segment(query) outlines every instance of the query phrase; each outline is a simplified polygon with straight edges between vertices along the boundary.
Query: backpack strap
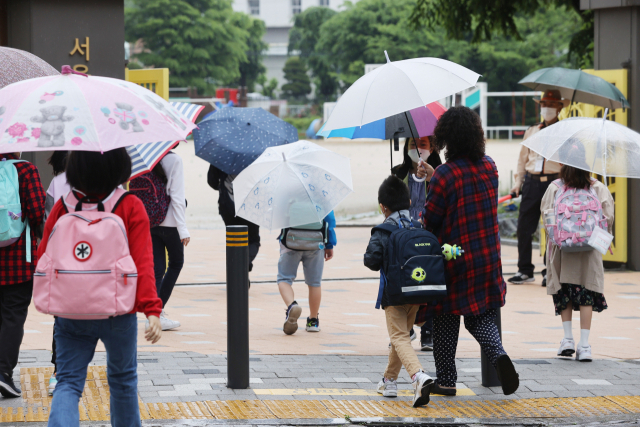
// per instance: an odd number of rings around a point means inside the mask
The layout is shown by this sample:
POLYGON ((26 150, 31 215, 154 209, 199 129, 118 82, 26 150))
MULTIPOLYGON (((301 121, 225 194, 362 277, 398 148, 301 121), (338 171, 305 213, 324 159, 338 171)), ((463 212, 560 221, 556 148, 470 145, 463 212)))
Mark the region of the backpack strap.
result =
POLYGON ((124 192, 117 201, 111 211, 111 213, 115 213, 115 211, 126 196, 133 194, 129 192, 124 192))
POLYGON ((394 231, 398 229, 398 226, 388 223, 383 223, 381 224, 376 226, 372 228, 371 233, 372 235, 376 230, 381 231, 390 234, 394 231))

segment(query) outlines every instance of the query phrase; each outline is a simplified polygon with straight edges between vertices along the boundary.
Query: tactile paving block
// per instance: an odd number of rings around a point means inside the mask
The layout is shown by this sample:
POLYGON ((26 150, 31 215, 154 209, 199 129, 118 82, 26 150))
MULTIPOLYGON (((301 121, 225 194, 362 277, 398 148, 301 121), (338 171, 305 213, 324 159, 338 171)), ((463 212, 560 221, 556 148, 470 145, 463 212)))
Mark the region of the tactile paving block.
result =
POLYGON ((269 408, 264 401, 254 400, 233 400, 229 401, 209 401, 205 402, 211 413, 216 419, 272 419, 277 417, 269 408))
POLYGON ((606 396, 605 398, 628 410, 633 413, 640 413, 640 396, 606 396))
MULTIPOLYGON (((336 416, 329 411, 321 402, 312 400, 308 401, 300 400, 296 401, 282 400, 271 400, 269 401, 263 401, 277 418, 286 419, 302 419, 325 418, 335 418, 336 416)), ((340 417, 340 418, 344 417, 344 413, 338 417, 340 417)))

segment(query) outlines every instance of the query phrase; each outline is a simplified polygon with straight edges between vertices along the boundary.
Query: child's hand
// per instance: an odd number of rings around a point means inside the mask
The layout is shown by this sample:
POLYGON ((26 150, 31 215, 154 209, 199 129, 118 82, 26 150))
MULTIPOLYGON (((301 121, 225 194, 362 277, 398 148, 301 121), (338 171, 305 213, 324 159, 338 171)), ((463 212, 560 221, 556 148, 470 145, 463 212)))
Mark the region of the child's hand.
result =
POLYGON ((156 316, 148 316, 149 327, 146 331, 145 336, 146 340, 151 342, 153 344, 157 343, 161 337, 162 331, 160 319, 156 316))
POLYGON ((324 251, 324 255, 325 261, 328 261, 332 259, 333 257, 333 249, 325 249, 324 251))

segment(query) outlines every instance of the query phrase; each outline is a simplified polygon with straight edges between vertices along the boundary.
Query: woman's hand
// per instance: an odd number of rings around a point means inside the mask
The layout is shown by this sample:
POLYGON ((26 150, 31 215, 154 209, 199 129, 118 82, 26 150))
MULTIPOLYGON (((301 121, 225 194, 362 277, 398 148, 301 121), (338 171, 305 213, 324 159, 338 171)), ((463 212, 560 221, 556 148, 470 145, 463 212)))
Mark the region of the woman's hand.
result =
POLYGON ((421 162, 423 163, 421 164, 425 171, 425 174, 427 181, 430 181, 435 171, 435 170, 432 166, 425 162, 421 162))
POLYGON ((426 175, 427 177, 427 170, 425 166, 425 165, 429 165, 421 161, 419 162, 417 166, 416 172, 415 174, 417 178, 421 179, 425 178, 426 175))
POLYGON ((149 327, 146 331, 145 336, 146 340, 151 342, 153 344, 157 343, 160 339, 162 335, 162 331, 160 319, 156 316, 148 316, 149 327))
POLYGON ((188 238, 181 239, 182 244, 186 247, 189 243, 190 241, 190 237, 186 237, 188 238))

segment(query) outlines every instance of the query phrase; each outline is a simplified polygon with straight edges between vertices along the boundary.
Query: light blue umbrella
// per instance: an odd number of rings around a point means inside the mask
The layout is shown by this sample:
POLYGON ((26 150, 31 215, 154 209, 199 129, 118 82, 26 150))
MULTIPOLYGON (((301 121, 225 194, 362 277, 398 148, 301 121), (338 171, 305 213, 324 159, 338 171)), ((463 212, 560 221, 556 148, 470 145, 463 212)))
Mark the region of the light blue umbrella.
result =
POLYGON ((261 108, 226 108, 217 111, 206 119, 198 124, 199 128, 193 131, 196 155, 228 174, 237 175, 254 161, 269 147, 287 144, 298 140, 298 132, 296 128, 261 108))

